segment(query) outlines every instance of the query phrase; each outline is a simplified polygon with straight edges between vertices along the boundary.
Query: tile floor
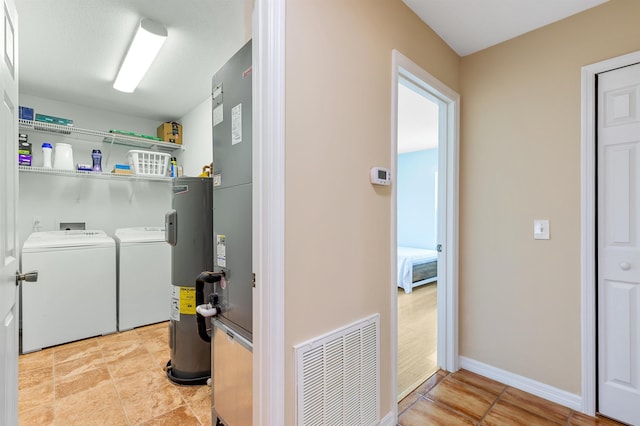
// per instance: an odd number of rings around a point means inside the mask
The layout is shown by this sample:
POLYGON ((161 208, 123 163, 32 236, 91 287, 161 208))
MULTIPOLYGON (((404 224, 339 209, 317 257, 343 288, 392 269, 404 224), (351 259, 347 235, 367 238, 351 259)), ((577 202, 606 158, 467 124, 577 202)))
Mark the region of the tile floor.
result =
POLYGON ((170 357, 168 345, 168 323, 164 322, 128 331, 79 341, 19 356, 19 421, 21 426, 65 425, 99 426, 134 425, 211 425, 210 387, 205 386, 180 386, 169 382, 163 369, 170 357))
MULTIPOLYGON (((170 383, 163 369, 169 358, 167 323, 161 323, 120 333, 83 340, 19 356, 19 417, 21 426, 62 425, 66 426, 173 425, 197 426, 211 425, 210 387, 204 386, 181 386, 170 383)), ((579 426, 620 424, 603 418, 591 418, 564 407, 464 370, 454 373, 440 370, 398 404, 399 426, 426 425, 564 425, 579 426)))
POLYGON ((491 426, 506 425, 536 426, 541 425, 564 425, 579 426, 602 425, 620 425, 610 420, 586 416, 570 409, 470 372, 463 370, 454 373, 450 373, 440 370, 412 393, 403 399, 398 407, 400 426, 428 425, 487 425, 491 426))

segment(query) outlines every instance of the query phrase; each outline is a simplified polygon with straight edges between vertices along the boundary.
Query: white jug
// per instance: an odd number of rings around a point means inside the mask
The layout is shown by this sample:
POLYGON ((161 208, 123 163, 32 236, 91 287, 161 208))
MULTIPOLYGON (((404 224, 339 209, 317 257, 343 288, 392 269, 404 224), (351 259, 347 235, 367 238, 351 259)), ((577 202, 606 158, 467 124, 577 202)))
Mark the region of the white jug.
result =
POLYGON ((72 148, 71 144, 61 143, 56 143, 55 148, 55 154, 53 168, 57 169, 68 170, 74 170, 74 164, 72 148))

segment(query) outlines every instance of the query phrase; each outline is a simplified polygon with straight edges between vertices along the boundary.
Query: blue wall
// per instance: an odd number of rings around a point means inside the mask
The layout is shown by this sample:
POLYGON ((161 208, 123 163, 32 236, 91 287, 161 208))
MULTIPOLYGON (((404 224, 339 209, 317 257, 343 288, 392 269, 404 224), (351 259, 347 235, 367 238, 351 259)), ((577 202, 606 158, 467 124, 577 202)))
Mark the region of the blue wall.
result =
POLYGON ((398 156, 397 193, 398 197, 397 210, 397 227, 398 245, 421 248, 435 249, 436 245, 437 227, 435 179, 438 163, 438 149, 433 149, 400 154, 398 156))

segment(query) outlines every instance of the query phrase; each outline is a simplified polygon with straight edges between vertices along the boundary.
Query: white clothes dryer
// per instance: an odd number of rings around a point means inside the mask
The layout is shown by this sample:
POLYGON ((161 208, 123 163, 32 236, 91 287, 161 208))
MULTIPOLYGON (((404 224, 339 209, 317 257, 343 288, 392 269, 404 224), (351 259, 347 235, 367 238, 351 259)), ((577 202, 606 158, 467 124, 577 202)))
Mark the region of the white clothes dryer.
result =
POLYGON ((118 256, 118 329, 122 331, 141 326, 169 320, 171 301, 171 248, 165 240, 165 229, 160 227, 136 227, 134 228, 123 228, 115 230, 115 240, 117 244, 118 256))
POLYGON ((24 243, 22 253, 22 270, 38 270, 38 282, 23 282, 21 290, 22 354, 43 348, 86 338, 116 332, 116 253, 114 240, 99 230, 73 230, 63 231, 36 232, 31 234, 24 243))

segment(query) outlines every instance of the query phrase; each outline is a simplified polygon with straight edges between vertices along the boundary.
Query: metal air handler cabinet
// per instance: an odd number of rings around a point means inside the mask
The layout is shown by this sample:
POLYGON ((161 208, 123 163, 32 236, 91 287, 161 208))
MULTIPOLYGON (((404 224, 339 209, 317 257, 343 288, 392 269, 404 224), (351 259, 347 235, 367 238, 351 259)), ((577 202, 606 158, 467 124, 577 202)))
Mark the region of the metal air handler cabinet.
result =
POLYGON ((170 380, 181 385, 204 385, 211 376, 211 352, 210 343, 203 341, 199 335, 196 320, 196 279, 203 270, 211 270, 213 266, 212 178, 199 177, 180 177, 173 180, 173 191, 172 210, 165 215, 165 239, 171 246, 171 285, 170 315, 169 332, 170 360, 167 366, 167 375, 170 380))
POLYGON ((252 262, 252 46, 249 40, 212 78, 213 136, 213 202, 214 218, 213 223, 214 271, 224 271, 225 279, 215 284, 222 310, 212 323, 213 328, 212 347, 212 418, 214 423, 232 426, 252 423, 252 307, 253 285, 252 262))

